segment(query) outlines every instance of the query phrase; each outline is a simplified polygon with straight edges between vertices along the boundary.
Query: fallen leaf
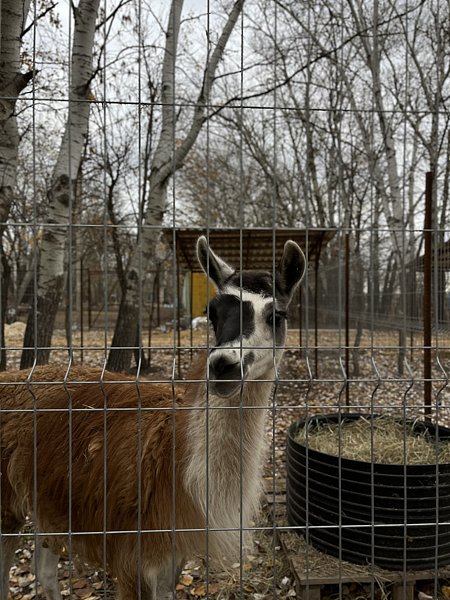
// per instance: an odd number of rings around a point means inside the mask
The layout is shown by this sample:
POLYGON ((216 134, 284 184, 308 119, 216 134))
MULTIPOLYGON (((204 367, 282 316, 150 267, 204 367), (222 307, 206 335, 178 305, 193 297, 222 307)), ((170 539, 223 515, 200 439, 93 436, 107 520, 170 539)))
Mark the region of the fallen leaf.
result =
POLYGON ((77 596, 82 599, 92 594, 92 590, 89 588, 78 588, 73 590, 76 595, 77 596))
POLYGON ((89 586, 89 582, 85 579, 79 579, 75 581, 74 581, 72 585, 72 587, 74 590, 88 587, 89 586))
POLYGON ((11 586, 10 584, 9 589, 8 596, 8 600, 11 598, 16 598, 20 595, 20 588, 16 586, 11 586))
POLYGON ((103 581, 99 581, 92 584, 92 587, 97 590, 103 589, 103 581))
POLYGON ((33 582, 35 581, 35 576, 31 573, 26 573, 28 574, 18 576, 17 579, 17 583, 19 587, 25 587, 29 585, 33 582))
POLYGON ((189 586, 191 585, 193 581, 193 577, 191 575, 185 574, 180 577, 179 582, 181 584, 184 586, 189 586))
POLYGON ((204 583, 201 583, 192 590, 192 594, 196 596, 197 597, 202 597, 206 595, 206 587, 204 583))
POLYGON ((441 592, 446 598, 450 598, 450 586, 442 586, 441 588, 441 592))
POLYGON ((206 591, 208 586, 208 594, 216 594, 219 590, 219 584, 215 583, 210 583, 207 587, 206 583, 201 583, 193 589, 191 593, 195 596, 198 597, 202 597, 206 596, 206 591))
POLYGON ((29 566, 21 565, 15 569, 15 574, 18 575, 24 575, 31 572, 30 568, 29 566))

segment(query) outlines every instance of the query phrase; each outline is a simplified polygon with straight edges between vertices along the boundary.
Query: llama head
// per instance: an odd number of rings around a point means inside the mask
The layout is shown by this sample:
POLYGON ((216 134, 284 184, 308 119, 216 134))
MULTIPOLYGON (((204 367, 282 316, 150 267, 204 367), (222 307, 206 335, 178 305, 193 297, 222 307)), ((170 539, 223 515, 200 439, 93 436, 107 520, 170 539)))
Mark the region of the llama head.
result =
POLYGON ((299 246, 293 241, 286 242, 281 260, 273 275, 267 271, 252 270, 237 272, 209 248, 206 238, 202 235, 197 242, 197 254, 200 265, 217 287, 217 294, 209 304, 208 314, 215 333, 215 346, 211 349, 208 359, 210 393, 227 399, 240 391, 243 381, 273 379, 274 371, 281 358, 287 330, 287 310, 295 290, 304 275, 306 264, 305 258, 299 246))

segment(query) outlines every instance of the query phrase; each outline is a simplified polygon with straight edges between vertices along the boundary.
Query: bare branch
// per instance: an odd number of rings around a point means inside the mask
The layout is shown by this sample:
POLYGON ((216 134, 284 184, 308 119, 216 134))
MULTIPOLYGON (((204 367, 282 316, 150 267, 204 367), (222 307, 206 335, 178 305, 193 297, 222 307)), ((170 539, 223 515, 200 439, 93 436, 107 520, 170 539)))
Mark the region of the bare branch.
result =
POLYGON ((43 18, 57 6, 57 5, 56 1, 55 3, 51 4, 47 9, 40 14, 36 16, 36 17, 22 32, 20 38, 24 37, 37 23, 37 22, 43 18))
MULTIPOLYGON (((301 73, 307 70, 320 61, 333 58, 337 53, 355 40, 363 36, 374 28, 370 25, 356 32, 331 49, 323 49, 318 55, 296 69, 284 79, 271 86, 257 92, 245 95, 239 95, 229 98, 225 103, 209 114, 209 119, 219 113, 225 108, 235 103, 248 101, 268 95, 284 87, 293 80, 301 73)), ((416 6, 401 13, 397 13, 394 17, 378 22, 378 27, 382 27, 395 21, 401 19, 420 8, 428 0, 420 0, 416 6)), ((288 12, 289 15, 298 22, 301 27, 306 30, 306 24, 301 23, 296 14, 280 0, 275 0, 276 4, 288 12)))
POLYGON ((121 0, 121 1, 113 11, 104 19, 99 23, 98 23, 96 27, 96 31, 100 30, 104 25, 110 21, 113 22, 117 14, 121 9, 132 1, 133 0, 121 0))

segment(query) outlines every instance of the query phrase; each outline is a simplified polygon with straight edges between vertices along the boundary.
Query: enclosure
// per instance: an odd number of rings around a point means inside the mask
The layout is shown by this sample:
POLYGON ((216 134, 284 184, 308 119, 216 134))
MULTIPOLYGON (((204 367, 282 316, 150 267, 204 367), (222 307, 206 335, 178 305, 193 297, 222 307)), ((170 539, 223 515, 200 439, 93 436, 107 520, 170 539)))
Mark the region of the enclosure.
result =
POLYGON ((450 89, 450 3, 446 0, 52 0, 0 0, 0 321, 1 557, 3 585, 0 599, 69 598, 192 598, 426 599, 450 597, 450 462, 444 447, 449 434, 450 272, 450 141, 448 104, 450 89), (369 424, 349 456, 345 431, 332 427, 352 420, 351 413, 369 424), (315 440, 315 428, 327 435, 337 431, 333 448, 315 440), (419 452, 419 429, 428 443, 427 458, 419 452), (217 355, 230 362, 219 372, 217 355), (164 553, 165 587, 159 585, 164 553), (368 556, 351 549, 360 542, 368 556), (378 442, 378 417, 385 434, 378 442), (390 466, 400 480, 391 483, 390 466))

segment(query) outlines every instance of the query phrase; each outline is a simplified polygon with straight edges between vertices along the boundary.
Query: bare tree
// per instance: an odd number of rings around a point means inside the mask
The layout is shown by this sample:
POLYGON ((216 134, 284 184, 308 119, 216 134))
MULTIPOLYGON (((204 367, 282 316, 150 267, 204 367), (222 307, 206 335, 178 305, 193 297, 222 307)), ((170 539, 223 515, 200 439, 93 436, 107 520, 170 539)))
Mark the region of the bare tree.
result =
POLYGON ((65 274, 64 269, 66 245, 73 189, 77 176, 88 128, 90 104, 90 87, 93 71, 92 62, 94 38, 99 4, 99 0, 80 0, 78 7, 73 9, 75 23, 71 62, 71 75, 68 116, 50 186, 48 190, 48 206, 47 221, 50 226, 45 229, 41 246, 38 285, 35 302, 29 314, 24 339, 24 347, 21 359, 21 368, 30 367, 33 363, 44 364, 48 362, 56 314, 61 300, 65 274))
POLYGON ((176 124, 175 85, 175 70, 183 0, 173 0, 169 14, 161 80, 162 100, 162 125, 148 175, 148 195, 143 228, 140 230, 137 248, 131 259, 127 275, 127 285, 126 294, 122 296, 110 352, 107 363, 107 369, 114 371, 124 371, 130 367, 132 355, 138 334, 140 288, 142 280, 140 265, 150 264, 154 257, 156 244, 158 240, 167 204, 167 189, 172 175, 182 166, 198 136, 207 116, 205 114, 218 65, 222 58, 228 41, 244 5, 244 0, 237 0, 232 7, 220 36, 214 49, 208 57, 204 70, 203 82, 195 104, 189 128, 184 138, 174 145, 174 135, 176 124))
MULTIPOLYGON (((30 5, 30 0, 2 0, 1 5, 0 92, 0 239, 2 243, 6 223, 10 212, 16 183, 17 163, 20 138, 17 123, 16 112, 16 103, 19 96, 33 76, 33 71, 21 72, 21 42, 30 5)), ((6 353, 4 339, 4 327, 7 304, 7 297, 9 273, 9 265, 5 258, 3 246, 0 242, 1 303, 0 308, 0 369, 6 369, 6 353)))

